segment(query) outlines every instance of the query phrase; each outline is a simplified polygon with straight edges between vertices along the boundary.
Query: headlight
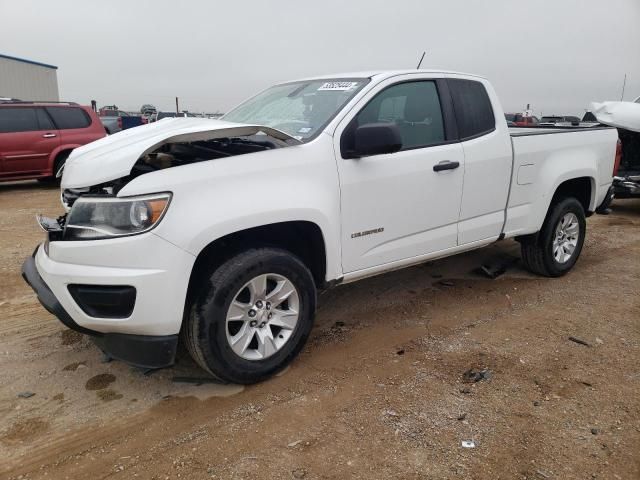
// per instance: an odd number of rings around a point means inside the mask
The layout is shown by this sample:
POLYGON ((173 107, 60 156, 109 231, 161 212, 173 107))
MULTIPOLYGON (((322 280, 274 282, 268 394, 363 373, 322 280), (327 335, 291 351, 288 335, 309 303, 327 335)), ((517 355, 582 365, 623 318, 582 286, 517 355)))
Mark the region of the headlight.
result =
POLYGON ((156 226, 162 218, 170 202, 171 194, 167 193, 124 198, 83 196, 76 200, 68 215, 65 227, 64 240, 83 240, 112 238, 143 233, 150 230, 156 226))

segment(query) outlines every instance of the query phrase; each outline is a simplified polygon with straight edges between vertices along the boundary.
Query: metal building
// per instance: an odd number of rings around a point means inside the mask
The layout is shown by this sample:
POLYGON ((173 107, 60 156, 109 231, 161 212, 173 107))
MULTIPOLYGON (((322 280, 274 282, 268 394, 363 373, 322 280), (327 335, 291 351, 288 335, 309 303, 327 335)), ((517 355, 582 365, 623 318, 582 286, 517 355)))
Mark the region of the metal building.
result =
POLYGON ((57 77, 57 66, 50 65, 38 62, 6 55, 0 54, 0 97, 5 97, 14 98, 22 100, 55 101, 59 101, 59 95, 57 77))

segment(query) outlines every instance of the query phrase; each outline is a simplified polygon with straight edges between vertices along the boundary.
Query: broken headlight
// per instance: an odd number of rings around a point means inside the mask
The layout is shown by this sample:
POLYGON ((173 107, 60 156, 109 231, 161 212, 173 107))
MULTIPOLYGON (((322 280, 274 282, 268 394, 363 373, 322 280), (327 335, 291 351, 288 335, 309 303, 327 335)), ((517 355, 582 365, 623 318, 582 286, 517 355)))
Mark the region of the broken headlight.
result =
POLYGON ((69 212, 65 228, 64 236, 65 240, 82 240, 103 239, 138 234, 151 230, 158 224, 164 215, 171 199, 171 193, 157 194, 123 198, 109 197, 98 197, 84 196, 77 199, 69 212))

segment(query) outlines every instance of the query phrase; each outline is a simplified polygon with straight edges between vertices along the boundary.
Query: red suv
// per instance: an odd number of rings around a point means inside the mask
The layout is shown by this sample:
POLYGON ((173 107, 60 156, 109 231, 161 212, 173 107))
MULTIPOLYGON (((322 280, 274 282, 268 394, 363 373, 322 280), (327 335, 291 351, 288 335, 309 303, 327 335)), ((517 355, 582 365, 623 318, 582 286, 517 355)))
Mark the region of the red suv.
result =
POLYGON ((0 181, 35 179, 46 181, 53 180, 73 149, 105 136, 105 129, 92 108, 72 103, 28 102, 10 100, 12 101, 0 101, 0 181))

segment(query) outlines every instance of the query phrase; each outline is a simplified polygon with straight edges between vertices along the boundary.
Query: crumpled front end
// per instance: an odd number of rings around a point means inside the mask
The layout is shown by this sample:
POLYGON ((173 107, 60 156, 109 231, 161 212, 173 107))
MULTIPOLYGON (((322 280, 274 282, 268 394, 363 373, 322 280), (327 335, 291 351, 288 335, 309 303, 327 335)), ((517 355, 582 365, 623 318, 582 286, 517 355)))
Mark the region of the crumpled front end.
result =
MULTIPOLYGON (((209 160, 267 149, 299 144, 298 140, 278 130, 258 125, 245 125, 217 120, 194 118, 172 118, 126 130, 101 139, 74 150, 66 162, 61 184, 63 190, 70 189, 80 189, 108 183, 138 173, 146 173, 150 170, 136 173, 133 168, 149 155, 163 153, 172 145, 184 145, 201 146, 205 148, 186 163, 209 160), (244 152, 239 149, 229 152, 225 146, 230 143, 236 144, 243 143, 247 148, 244 152), (211 142, 211 148, 206 148, 211 142)), ((151 169, 165 168, 180 165, 167 163, 170 160, 166 157, 150 163, 151 169)))

